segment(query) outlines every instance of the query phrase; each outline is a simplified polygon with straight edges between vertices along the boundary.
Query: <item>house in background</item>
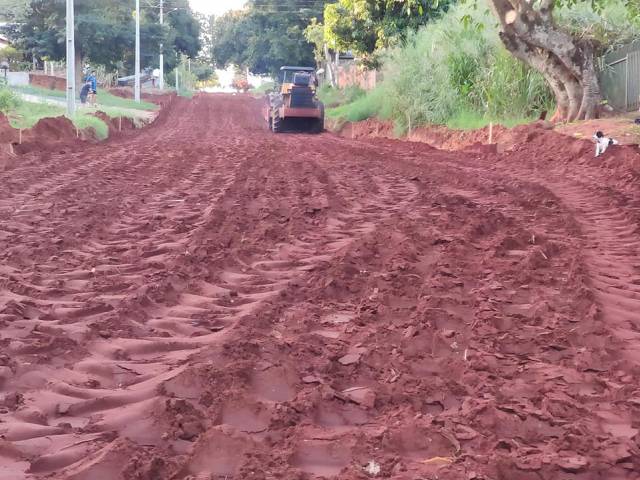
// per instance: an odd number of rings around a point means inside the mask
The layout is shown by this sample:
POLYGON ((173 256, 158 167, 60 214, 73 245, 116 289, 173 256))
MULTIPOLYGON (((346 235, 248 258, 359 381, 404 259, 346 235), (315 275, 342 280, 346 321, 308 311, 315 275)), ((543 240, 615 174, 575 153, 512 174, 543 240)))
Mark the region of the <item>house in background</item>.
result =
POLYGON ((619 111, 637 111, 640 107, 640 38, 606 55, 602 61, 600 76, 602 92, 610 106, 619 111))

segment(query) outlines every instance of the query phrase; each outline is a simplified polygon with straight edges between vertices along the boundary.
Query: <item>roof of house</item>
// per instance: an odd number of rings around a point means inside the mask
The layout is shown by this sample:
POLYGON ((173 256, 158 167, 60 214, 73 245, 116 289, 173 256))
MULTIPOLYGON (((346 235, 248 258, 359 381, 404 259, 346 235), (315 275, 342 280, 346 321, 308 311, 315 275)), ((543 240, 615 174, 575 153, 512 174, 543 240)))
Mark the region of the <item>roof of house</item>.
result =
POLYGON ((286 71, 284 70, 291 71, 289 70, 301 71, 312 72, 316 70, 312 67, 291 66, 283 66, 279 69, 282 71, 286 71))

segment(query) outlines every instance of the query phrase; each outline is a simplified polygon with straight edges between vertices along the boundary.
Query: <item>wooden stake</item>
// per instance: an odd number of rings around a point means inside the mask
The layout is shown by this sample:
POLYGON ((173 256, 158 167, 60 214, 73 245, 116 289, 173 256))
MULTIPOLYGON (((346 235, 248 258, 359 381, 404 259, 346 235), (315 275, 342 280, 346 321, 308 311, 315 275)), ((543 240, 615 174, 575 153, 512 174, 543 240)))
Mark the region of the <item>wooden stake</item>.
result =
POLYGON ((22 129, 19 129, 19 145, 22 145, 22 129))
POLYGON ((119 117, 119 131, 122 131, 122 117, 119 117))
POLYGON ((490 122, 489 129, 489 144, 492 144, 493 142, 493 124, 494 123, 490 122))

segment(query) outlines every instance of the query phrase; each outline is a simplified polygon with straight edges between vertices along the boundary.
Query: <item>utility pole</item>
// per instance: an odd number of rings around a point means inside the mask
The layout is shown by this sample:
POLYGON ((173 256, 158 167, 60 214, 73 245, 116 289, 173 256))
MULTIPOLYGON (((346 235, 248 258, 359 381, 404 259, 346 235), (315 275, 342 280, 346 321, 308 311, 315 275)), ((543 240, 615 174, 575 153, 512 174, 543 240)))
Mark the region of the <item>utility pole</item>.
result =
MULTIPOLYGON (((161 42, 160 47, 160 60, 159 75, 160 75, 159 82, 159 88, 164 91, 164 60, 163 49, 163 45, 161 42)), ((164 0, 160 0, 160 25, 162 26, 164 23, 164 0)))
POLYGON ((141 100, 140 95, 140 87, 141 89, 140 80, 140 0, 136 0, 136 30, 135 53, 135 87, 134 98, 136 102, 140 103, 141 100))
POLYGON ((179 71, 180 61, 181 61, 177 53, 178 61, 177 65, 176 63, 175 72, 175 77, 176 93, 179 94, 179 71))
POLYGON ((66 94, 67 104, 67 116, 74 116, 76 111, 75 57, 75 37, 74 30, 75 26, 74 13, 74 0, 66 0, 66 35, 67 39, 66 44, 67 83, 67 90, 66 94))

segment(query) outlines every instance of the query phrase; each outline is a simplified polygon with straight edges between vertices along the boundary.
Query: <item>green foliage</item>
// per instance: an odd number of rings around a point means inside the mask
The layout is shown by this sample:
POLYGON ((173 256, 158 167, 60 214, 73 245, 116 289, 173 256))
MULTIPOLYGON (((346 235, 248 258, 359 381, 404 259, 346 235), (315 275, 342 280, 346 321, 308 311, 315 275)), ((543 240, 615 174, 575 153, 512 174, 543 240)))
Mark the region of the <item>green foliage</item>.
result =
POLYGON ((249 1, 247 7, 241 11, 232 11, 216 19, 212 28, 212 57, 217 66, 225 67, 231 64, 249 68, 253 73, 276 76, 280 67, 284 65, 295 65, 312 66, 315 62, 313 47, 305 38, 305 29, 313 18, 322 17, 323 0, 261 0, 259 1, 249 1))
POLYGON ((124 98, 112 94, 107 91, 101 90, 99 88, 96 100, 98 105, 119 108, 123 108, 135 110, 145 110, 150 111, 157 110, 158 106, 150 102, 142 101, 139 104, 132 99, 124 98))
POLYGON ((40 87, 32 85, 20 85, 10 87, 15 91, 26 94, 39 96, 43 97, 58 98, 63 99, 67 96, 65 91, 48 89, 49 88, 40 87))
POLYGON ((304 33, 305 38, 314 48, 314 56, 317 64, 319 65, 324 59, 324 46, 325 42, 324 25, 318 22, 317 18, 312 18, 310 24, 305 28, 304 33))
POLYGON ((329 111, 328 116, 353 121, 373 116, 392 119, 400 132, 424 124, 479 125, 493 121, 507 123, 537 116, 540 111, 550 109, 553 97, 542 76, 514 58, 504 49, 497 33, 497 28, 488 9, 458 4, 441 17, 411 36, 403 47, 393 49, 384 59, 384 80, 378 88, 352 103, 329 111))
MULTIPOLYGON (((41 103, 25 102, 20 102, 20 104, 8 112, 10 123, 14 128, 25 129, 31 128, 40 120, 44 118, 58 117, 66 115, 63 107, 41 103)), ((95 133, 97 138, 101 140, 108 138, 109 131, 108 126, 104 121, 94 116, 92 111, 84 110, 80 110, 71 119, 75 126, 80 130, 91 128, 95 133)), ((123 117, 131 118, 139 122, 139 117, 129 111, 112 108, 103 108, 102 110, 112 118, 123 117)))
MULTIPOLYGON (((491 121, 493 120, 477 112, 461 111, 447 121, 446 126, 451 129, 460 130, 476 130, 487 126, 491 121)), ((530 123, 532 119, 531 117, 510 117, 499 118, 497 122, 506 127, 511 128, 523 124, 530 123)))
POLYGON ((199 82, 204 82, 216 77, 216 73, 214 67, 210 64, 201 61, 192 62, 191 71, 196 77, 199 82))
POLYGON ((18 22, 24 19, 27 13, 28 9, 28 0, 0 0, 0 21, 7 22, 18 22))
POLYGON ((273 91, 276 87, 276 86, 275 82, 264 82, 259 86, 255 88, 252 89, 251 92, 256 95, 261 95, 265 94, 269 91, 273 91))
POLYGON ((21 103, 20 98, 12 91, 6 87, 0 86, 0 112, 6 115, 11 111, 16 109, 21 103))
POLYGON ((70 118, 78 130, 92 129, 99 140, 104 140, 108 138, 109 134, 109 126, 102 120, 92 115, 79 113, 70 118))
POLYGON ((38 103, 22 101, 21 103, 7 113, 11 124, 15 128, 23 129, 30 128, 37 123, 40 119, 48 117, 55 117, 64 115, 65 109, 56 105, 51 105, 43 103, 38 103))
POLYGON ((392 118, 391 108, 392 104, 385 99, 387 93, 385 87, 381 86, 356 99, 352 102, 327 111, 327 116, 334 119, 354 122, 364 120, 368 118, 376 117, 380 119, 387 120, 392 118))
POLYGON ((358 86, 351 86, 341 89, 334 88, 327 84, 325 84, 318 89, 318 97, 324 104, 326 108, 330 108, 354 102, 361 97, 365 96, 366 92, 358 86))
POLYGON ((343 51, 351 51, 362 56, 367 63, 373 66, 379 64, 375 53, 391 46, 396 45, 406 39, 407 35, 434 18, 449 7, 450 0, 340 0, 325 7, 324 39, 331 48, 343 51))
POLYGON ((0 49, 0 60, 4 60, 11 61, 19 60, 23 57, 23 53, 19 51, 19 50, 12 46, 8 46, 0 49))
POLYGON ((170 4, 172 8, 179 8, 167 15, 169 28, 168 37, 168 41, 167 45, 172 46, 173 50, 190 58, 196 58, 202 47, 200 36, 201 30, 201 26, 199 21, 190 8, 188 0, 174 0, 165 3, 170 4))
MULTIPOLYGON (((97 103, 101 106, 105 106, 125 109, 154 111, 158 109, 158 106, 150 102, 142 101, 139 104, 132 99, 123 98, 112 94, 107 91, 99 89, 97 96, 97 103)), ((59 90, 53 90, 41 87, 29 85, 17 86, 11 87, 14 91, 46 98, 51 98, 64 99, 66 96, 66 92, 59 90)))
POLYGON ((98 110, 103 112, 111 118, 116 119, 120 117, 125 118, 131 119, 138 128, 141 128, 150 117, 148 111, 136 110, 118 107, 111 107, 100 105, 98 110))
MULTIPOLYGON (((132 70, 134 56, 135 32, 134 3, 117 0, 75 0, 76 18, 76 54, 81 58, 88 58, 92 64, 102 65, 110 69, 132 70)), ((161 42, 165 45, 167 64, 171 63, 173 49, 195 57, 200 49, 199 35, 200 31, 199 23, 189 8, 187 0, 175 0, 171 5, 180 8, 167 16, 167 21, 163 29, 159 24, 157 9, 144 9, 141 18, 142 56, 143 66, 150 65, 154 67, 161 42)), ((14 32, 14 38, 26 51, 33 52, 39 57, 54 60, 63 60, 66 54, 65 43, 65 29, 66 7, 64 0, 31 0, 24 21, 21 25, 19 32, 14 32)))
POLYGON ((21 65, 24 58, 24 53, 12 46, 8 46, 0 49, 0 62, 8 61, 11 70, 19 70, 22 65, 21 65))
POLYGON ((178 74, 179 82, 178 95, 191 98, 193 96, 193 92, 196 88, 198 84, 198 77, 191 71, 189 71, 188 63, 186 57, 181 56, 179 64, 174 69, 167 77, 167 85, 176 88, 176 70, 178 74))
MULTIPOLYGON (((592 39, 596 41, 601 54, 605 51, 614 49, 640 37, 640 18, 630 3, 624 0, 608 0, 604 2, 578 2, 570 7, 564 6, 556 11, 555 16, 559 23, 577 37, 592 39)), ((640 7, 640 2, 636 2, 636 6, 640 7)))

